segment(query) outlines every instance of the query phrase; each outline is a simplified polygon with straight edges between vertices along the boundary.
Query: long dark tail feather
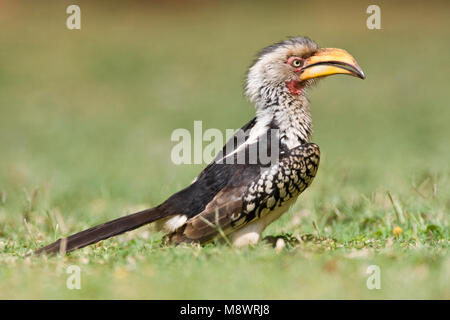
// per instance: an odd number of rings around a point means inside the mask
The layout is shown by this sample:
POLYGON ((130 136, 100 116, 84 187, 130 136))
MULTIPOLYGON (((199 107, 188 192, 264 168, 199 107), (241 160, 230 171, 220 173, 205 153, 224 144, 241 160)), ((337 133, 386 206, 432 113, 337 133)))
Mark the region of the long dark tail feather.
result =
POLYGON ((155 207, 110 221, 83 231, 72 235, 66 238, 60 239, 53 243, 35 251, 34 254, 37 255, 45 253, 48 254, 52 254, 69 252, 98 242, 105 239, 133 230, 149 223, 153 222, 166 216, 166 214, 159 207, 155 207))

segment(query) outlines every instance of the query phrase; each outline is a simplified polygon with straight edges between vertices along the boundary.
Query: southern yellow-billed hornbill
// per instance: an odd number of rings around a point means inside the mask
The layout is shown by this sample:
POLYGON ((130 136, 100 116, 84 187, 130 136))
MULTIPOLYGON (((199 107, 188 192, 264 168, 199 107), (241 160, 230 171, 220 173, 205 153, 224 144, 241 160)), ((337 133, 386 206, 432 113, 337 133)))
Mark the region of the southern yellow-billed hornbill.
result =
POLYGON ((309 105, 306 95, 306 89, 312 85, 317 78, 335 74, 347 74, 364 79, 365 75, 352 56, 342 49, 328 48, 322 49, 310 39, 301 36, 277 43, 262 50, 248 72, 246 86, 246 94, 256 109, 256 116, 241 129, 245 132, 244 138, 238 141, 237 134, 228 141, 221 154, 203 170, 191 185, 175 194, 156 207, 110 221, 57 241, 36 251, 36 253, 55 253, 63 251, 68 252, 137 228, 146 224, 157 221, 168 232, 164 240, 169 243, 195 242, 204 243, 224 234, 233 244, 238 246, 257 243, 264 229, 288 209, 295 201, 300 193, 310 185, 318 168, 320 155, 318 146, 310 142, 312 127, 309 105), (275 132, 276 137, 278 161, 263 164, 257 152, 256 160, 250 158, 250 150, 265 149, 270 153, 274 145, 262 138, 275 132))

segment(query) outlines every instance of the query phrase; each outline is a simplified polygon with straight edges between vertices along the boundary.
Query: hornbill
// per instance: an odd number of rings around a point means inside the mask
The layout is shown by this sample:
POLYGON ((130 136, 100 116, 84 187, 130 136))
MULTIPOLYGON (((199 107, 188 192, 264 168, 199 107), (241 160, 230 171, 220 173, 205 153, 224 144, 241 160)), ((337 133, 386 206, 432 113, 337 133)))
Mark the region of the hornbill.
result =
POLYGON ((175 244, 184 243, 205 243, 220 237, 228 239, 233 245, 240 246, 257 243, 266 227, 288 210, 298 197, 311 183, 318 169, 320 154, 318 145, 310 142, 312 131, 312 122, 306 93, 308 88, 319 78, 335 74, 346 74, 364 79, 365 75, 353 57, 345 50, 333 48, 321 48, 307 37, 294 37, 267 47, 262 50, 248 70, 245 89, 246 95, 256 108, 256 117, 243 126, 241 131, 245 132, 244 139, 237 139, 237 132, 226 144, 223 150, 198 176, 191 185, 174 194, 158 206, 110 221, 59 240, 36 251, 35 254, 68 252, 123 233, 156 221, 166 232, 163 242, 175 244), (269 163, 261 161, 259 154, 251 161, 250 152, 255 146, 270 153, 274 145, 262 137, 274 133, 277 144, 277 160, 269 163))

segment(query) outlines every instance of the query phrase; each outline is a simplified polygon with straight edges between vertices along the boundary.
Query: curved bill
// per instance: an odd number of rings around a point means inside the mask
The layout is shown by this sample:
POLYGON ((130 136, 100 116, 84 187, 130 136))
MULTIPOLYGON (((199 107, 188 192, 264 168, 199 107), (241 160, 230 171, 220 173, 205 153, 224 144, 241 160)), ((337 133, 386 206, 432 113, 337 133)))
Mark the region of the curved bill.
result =
POLYGON ((315 54, 305 60, 305 62, 301 70, 299 80, 302 81, 314 78, 323 77, 335 74, 346 74, 365 79, 365 74, 359 66, 354 58, 345 50, 336 48, 323 48, 318 50, 315 54))

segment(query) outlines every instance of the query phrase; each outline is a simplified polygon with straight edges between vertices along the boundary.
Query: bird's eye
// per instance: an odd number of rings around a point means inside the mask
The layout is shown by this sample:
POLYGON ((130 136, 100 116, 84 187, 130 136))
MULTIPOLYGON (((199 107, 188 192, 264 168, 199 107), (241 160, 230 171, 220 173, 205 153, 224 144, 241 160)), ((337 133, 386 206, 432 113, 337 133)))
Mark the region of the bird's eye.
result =
POLYGON ((303 63, 302 64, 302 60, 298 59, 294 59, 291 64, 292 66, 296 68, 301 67, 303 63))

